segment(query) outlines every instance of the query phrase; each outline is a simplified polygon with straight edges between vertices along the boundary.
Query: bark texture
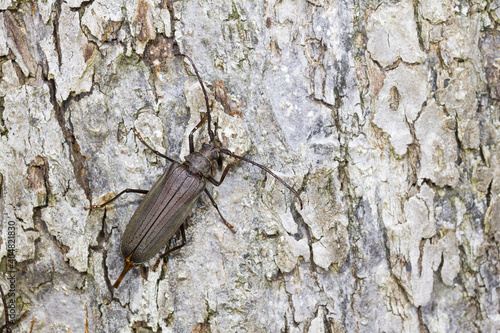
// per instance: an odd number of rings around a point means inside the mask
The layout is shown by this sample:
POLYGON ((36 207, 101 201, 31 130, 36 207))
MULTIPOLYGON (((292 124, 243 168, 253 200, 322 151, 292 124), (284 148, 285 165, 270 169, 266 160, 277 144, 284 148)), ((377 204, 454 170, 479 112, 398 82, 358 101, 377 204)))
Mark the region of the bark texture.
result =
MULTIPOLYGON (((500 1, 426 0, 284 0, 280 1, 166 0, 59 0, 31 1, 0 0, 0 208, 2 285, 16 305, 16 316, 29 309, 29 315, 16 329, 20 332, 409 332, 494 332, 500 329, 500 112, 500 1), (86 211, 84 207, 101 202, 126 188, 148 189, 169 164, 150 152, 133 135, 134 126, 153 147, 180 161, 188 152, 188 136, 204 109, 203 95, 189 65, 173 55, 176 47, 193 58, 207 87, 224 146, 272 168, 302 194, 303 210, 289 191, 262 170, 239 162, 219 188, 208 185, 224 216, 238 231, 232 235, 206 197, 201 198, 187 221, 187 246, 172 254, 159 269, 134 269, 116 291, 111 286, 123 267, 120 246, 123 231, 141 198, 130 193, 104 210, 86 211)), ((207 139, 205 127, 198 131, 197 145, 207 139)))

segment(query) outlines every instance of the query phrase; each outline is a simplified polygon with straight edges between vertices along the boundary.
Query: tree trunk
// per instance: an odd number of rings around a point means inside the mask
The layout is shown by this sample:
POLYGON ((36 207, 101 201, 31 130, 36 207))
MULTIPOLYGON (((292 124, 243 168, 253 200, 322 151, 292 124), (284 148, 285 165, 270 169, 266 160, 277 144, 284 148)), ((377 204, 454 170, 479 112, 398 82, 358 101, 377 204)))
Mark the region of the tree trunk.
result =
MULTIPOLYGON (((500 57, 500 1, 404 0, 369 1, 291 0, 275 1, 63 0, 35 2, 0 0, 0 207, 2 284, 12 321, 28 310, 29 314, 12 330, 22 332, 495 332, 500 329, 500 149, 499 143, 500 57), (120 243, 126 226, 142 196, 128 193, 103 209, 85 210, 88 205, 102 203, 125 188, 148 189, 170 164, 147 149, 134 135, 134 126, 152 147, 181 162, 189 152, 188 136, 205 110, 203 94, 190 64, 173 54, 178 50, 192 57, 208 90, 211 108, 224 147, 269 167, 301 194, 303 209, 293 194, 263 170, 242 161, 232 168, 221 187, 207 186, 226 220, 235 226, 235 235, 225 225, 204 194, 186 221, 187 245, 172 254, 153 272, 156 257, 128 274, 118 289, 111 288, 123 265, 120 243)), ((196 148, 209 139, 205 126, 197 131, 196 148)))

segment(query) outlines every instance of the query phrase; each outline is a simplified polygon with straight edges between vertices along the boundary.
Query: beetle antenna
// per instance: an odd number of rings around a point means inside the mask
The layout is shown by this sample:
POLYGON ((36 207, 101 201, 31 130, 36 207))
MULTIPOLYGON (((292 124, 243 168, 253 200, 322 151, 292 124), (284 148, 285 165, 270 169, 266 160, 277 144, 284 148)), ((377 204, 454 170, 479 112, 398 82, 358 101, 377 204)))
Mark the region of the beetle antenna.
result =
POLYGON ((114 284, 113 287, 113 288, 117 289, 127 272, 131 269, 138 266, 134 264, 128 259, 132 256, 133 252, 128 256, 130 257, 125 258, 124 263, 124 267, 120 275, 114 284))
POLYGON ((17 325, 28 316, 29 311, 25 311, 17 320, 10 320, 9 317, 8 312, 8 308, 6 298, 2 288, 0 284, 0 292, 2 301, 4 306, 5 316, 5 323, 4 325, 0 327, 0 333, 3 333, 4 329, 5 329, 7 333, 8 333, 12 332, 11 327, 17 325))
POLYGON ((209 106, 209 102, 208 95, 206 91, 205 87, 202 81, 196 66, 195 65, 192 59, 187 55, 180 53, 176 53, 175 56, 180 56, 184 57, 189 60, 194 70, 200 84, 201 85, 205 100, 207 110, 208 130, 210 141, 213 142, 214 140, 214 134, 212 130, 211 129, 211 115, 209 106))
MULTIPOLYGON (((299 201, 301 210, 303 208, 303 204, 301 199, 298 193, 289 185, 278 176, 270 170, 264 166, 258 163, 244 157, 236 155, 230 151, 226 149, 220 149, 220 152, 230 156, 247 162, 260 168, 265 171, 271 175, 281 183, 295 195, 299 201)), ((207 111, 208 131, 211 143, 215 141, 215 135, 211 128, 211 116, 208 97, 205 87, 202 81, 198 71, 192 59, 187 55, 180 53, 176 53, 175 56, 180 56, 184 57, 189 60, 194 70, 200 84, 201 85, 205 100, 207 111)))
POLYGON ((5 325, 1 327, 3 332, 3 328, 6 328, 6 331, 9 332, 11 331, 9 327, 10 325, 7 303, 6 300, 2 287, 0 285, 0 291, 3 304, 5 313, 5 325))
POLYGON ((220 149, 220 152, 235 158, 242 160, 260 168, 261 169, 265 171, 276 179, 295 195, 299 201, 301 210, 303 208, 303 204, 301 199, 298 193, 289 185, 278 176, 271 171, 271 170, 264 166, 247 158, 237 155, 226 149, 220 149))

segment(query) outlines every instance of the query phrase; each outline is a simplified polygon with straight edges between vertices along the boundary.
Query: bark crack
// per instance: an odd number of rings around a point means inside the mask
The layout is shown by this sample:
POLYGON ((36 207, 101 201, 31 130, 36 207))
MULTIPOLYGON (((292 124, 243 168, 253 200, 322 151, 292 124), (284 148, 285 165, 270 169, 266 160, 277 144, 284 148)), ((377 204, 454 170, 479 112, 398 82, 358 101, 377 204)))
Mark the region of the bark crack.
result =
POLYGON ((84 164, 87 159, 81 152, 79 145, 73 131, 73 126, 69 116, 66 122, 66 112, 69 104, 73 99, 77 101, 83 97, 91 94, 93 89, 87 93, 83 93, 75 97, 70 97, 61 104, 57 103, 56 90, 56 82, 52 79, 44 78, 49 88, 50 94, 50 99, 54 109, 56 118, 62 131, 63 136, 70 150, 70 160, 73 165, 74 174, 78 184, 80 185, 91 205, 92 205, 92 200, 91 191, 89 186, 89 182, 84 164))
POLYGON ((62 56, 60 39, 59 34, 59 22, 62 8, 63 0, 56 0, 55 7, 54 19, 53 23, 54 27, 53 34, 54 39, 54 43, 57 55, 59 68, 61 67, 62 63, 62 56))

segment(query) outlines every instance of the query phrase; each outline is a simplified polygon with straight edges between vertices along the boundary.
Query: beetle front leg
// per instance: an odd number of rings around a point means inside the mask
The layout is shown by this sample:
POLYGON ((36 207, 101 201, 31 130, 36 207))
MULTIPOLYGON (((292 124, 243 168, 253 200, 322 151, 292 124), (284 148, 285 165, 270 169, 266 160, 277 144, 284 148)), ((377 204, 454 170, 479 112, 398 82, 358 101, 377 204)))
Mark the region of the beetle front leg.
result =
POLYGON ((90 205, 90 207, 85 207, 85 210, 90 210, 96 208, 101 208, 114 201, 119 197, 125 193, 132 193, 147 194, 149 191, 150 190, 134 189, 127 188, 111 199, 107 201, 102 204, 98 205, 90 205))
MULTIPOLYGON (((220 186, 225 178, 230 168, 238 162, 234 162, 229 164, 225 167, 225 168, 219 181, 215 180, 214 178, 210 177, 207 178, 210 182, 216 186, 220 186)), ((223 216, 222 215, 215 201, 208 191, 209 190, 205 189, 205 193, 207 194, 213 205, 215 207, 224 223, 233 233, 236 233, 235 229, 234 231, 234 226, 227 222, 223 216)))
POLYGON ((211 202, 216 209, 225 225, 234 233, 236 233, 235 229, 234 231, 234 226, 227 222, 221 213, 218 206, 213 198, 206 188, 205 187, 204 191, 209 198, 211 202))
POLYGON ((216 180, 212 177, 208 177, 207 180, 209 180, 212 184, 216 186, 220 186, 225 178, 229 170, 233 165, 237 164, 237 162, 232 162, 234 163, 229 163, 224 170, 221 177, 219 181, 216 180))

